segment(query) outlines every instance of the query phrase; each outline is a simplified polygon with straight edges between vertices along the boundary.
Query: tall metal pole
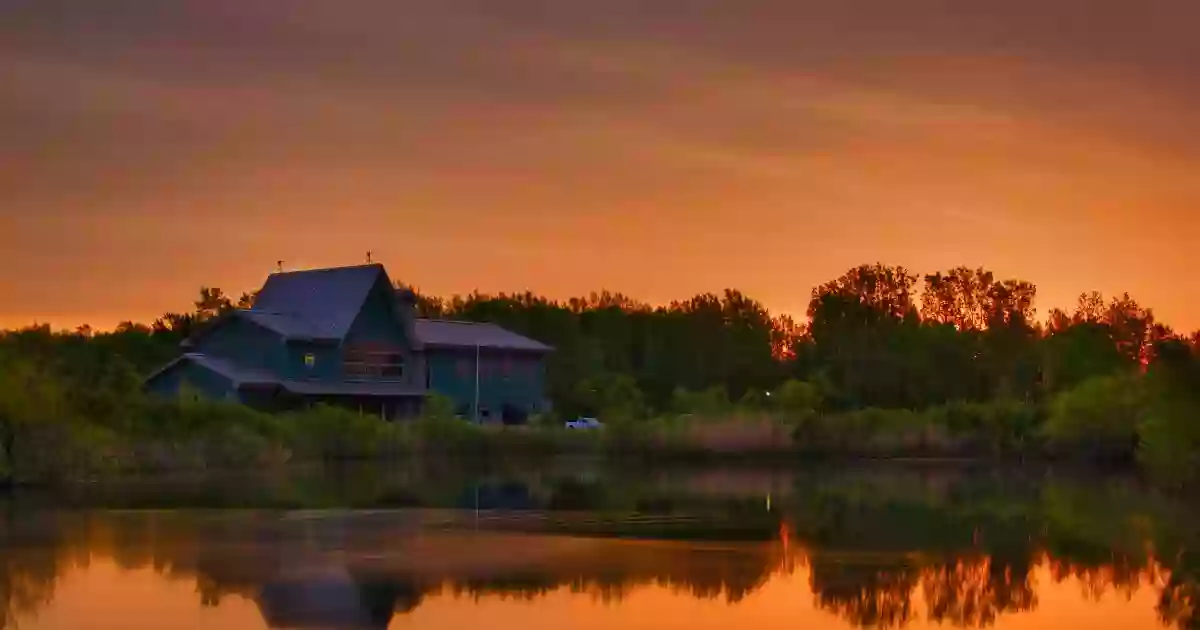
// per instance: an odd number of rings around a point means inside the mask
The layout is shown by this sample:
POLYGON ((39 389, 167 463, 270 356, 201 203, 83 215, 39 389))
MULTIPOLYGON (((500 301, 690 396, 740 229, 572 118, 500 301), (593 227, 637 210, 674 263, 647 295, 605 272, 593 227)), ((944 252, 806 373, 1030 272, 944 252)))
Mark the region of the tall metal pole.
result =
POLYGON ((475 376, 474 399, 474 417, 477 425, 480 421, 479 396, 480 392, 480 346, 477 341, 475 351, 475 376))

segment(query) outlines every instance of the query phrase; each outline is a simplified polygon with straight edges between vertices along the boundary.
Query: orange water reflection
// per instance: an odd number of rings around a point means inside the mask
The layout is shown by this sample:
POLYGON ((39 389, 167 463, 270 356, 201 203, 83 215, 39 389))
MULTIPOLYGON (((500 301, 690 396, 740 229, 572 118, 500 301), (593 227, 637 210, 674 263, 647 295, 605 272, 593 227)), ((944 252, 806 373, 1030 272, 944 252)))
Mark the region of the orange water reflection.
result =
POLYGON ((411 515, 197 514, 144 512, 55 514, 7 532, 0 591, 7 604, 3 626, 29 629, 152 628, 457 628, 483 624, 499 628, 840 628, 857 627, 1140 628, 1192 627, 1196 586, 1175 580, 1153 559, 1140 565, 1117 558, 1103 566, 1081 566, 1040 552, 1023 560, 1000 561, 993 555, 964 553, 954 557, 809 548, 787 538, 765 543, 713 543, 642 541, 438 529, 411 515))

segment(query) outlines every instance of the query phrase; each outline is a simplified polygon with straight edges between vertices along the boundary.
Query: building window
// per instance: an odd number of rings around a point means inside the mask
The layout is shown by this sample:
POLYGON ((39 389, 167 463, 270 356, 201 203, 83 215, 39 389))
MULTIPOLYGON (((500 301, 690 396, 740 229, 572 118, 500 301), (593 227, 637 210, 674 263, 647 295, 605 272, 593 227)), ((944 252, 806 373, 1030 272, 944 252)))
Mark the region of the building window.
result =
POLYGON ((381 357, 382 361, 379 365, 380 377, 387 379, 401 379, 404 375, 404 365, 403 356, 399 354, 388 354, 381 357))
POLYGON ((345 350, 344 359, 344 373, 349 378, 355 378, 389 380, 402 380, 404 376, 404 357, 403 353, 394 348, 371 346, 350 346, 345 350))
POLYGON ((315 354, 311 353, 304 353, 304 364, 306 368, 311 369, 315 366, 315 354))

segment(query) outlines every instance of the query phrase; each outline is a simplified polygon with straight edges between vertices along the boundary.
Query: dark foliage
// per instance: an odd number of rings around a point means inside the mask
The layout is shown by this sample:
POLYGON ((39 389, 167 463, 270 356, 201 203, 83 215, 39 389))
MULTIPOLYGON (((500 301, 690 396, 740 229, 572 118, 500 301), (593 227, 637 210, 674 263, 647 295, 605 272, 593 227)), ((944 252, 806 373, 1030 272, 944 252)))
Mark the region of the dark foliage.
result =
MULTIPOLYGON (((490 295, 477 293, 445 299, 416 292, 419 316, 493 322, 556 347, 548 362, 548 391, 559 416, 600 415, 616 420, 639 420, 658 415, 728 415, 736 409, 789 414, 790 432, 855 452, 884 453, 894 445, 902 451, 1011 452, 1038 446, 1054 450, 1091 449, 1119 459, 1136 457, 1151 469, 1184 470, 1169 476, 1189 480, 1197 469, 1191 414, 1200 408, 1195 338, 1181 339, 1127 294, 1107 301, 1097 293, 1084 293, 1071 313, 1054 309, 1043 325, 1035 314, 1036 287, 980 269, 958 268, 921 277, 902 267, 862 265, 814 289, 803 326, 784 315, 773 315, 759 302, 733 289, 655 307, 609 291, 561 301, 527 293, 490 295), (788 391, 801 391, 816 403, 802 413, 788 408, 788 391)), ((236 303, 217 288, 204 287, 190 312, 166 314, 149 326, 127 323, 108 333, 87 328, 55 333, 44 327, 0 334, 0 364, 5 365, 0 411, 0 469, 21 458, 14 445, 28 416, 46 413, 47 401, 63 400, 73 418, 124 418, 104 428, 121 433, 137 423, 127 411, 141 378, 177 352, 178 342, 204 323, 230 309, 253 305, 254 293, 242 294, 236 303)))

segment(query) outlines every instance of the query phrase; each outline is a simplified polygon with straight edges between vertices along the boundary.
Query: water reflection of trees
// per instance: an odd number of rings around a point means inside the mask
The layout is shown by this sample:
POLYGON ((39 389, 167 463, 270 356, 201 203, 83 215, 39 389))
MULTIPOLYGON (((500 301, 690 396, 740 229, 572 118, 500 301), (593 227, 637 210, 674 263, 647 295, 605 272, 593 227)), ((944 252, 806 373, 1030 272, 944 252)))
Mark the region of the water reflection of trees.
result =
POLYGON ((999 615, 1033 610, 1038 604, 1032 576, 1033 565, 1028 558, 1011 563, 985 555, 969 554, 947 560, 909 556, 818 553, 811 560, 810 586, 819 607, 835 613, 853 625, 863 627, 899 628, 918 618, 920 614, 914 602, 918 595, 924 604, 924 615, 928 620, 960 627, 986 627, 992 625, 999 615))
POLYGON ((919 558, 865 559, 859 553, 840 558, 840 554, 822 553, 811 558, 810 587, 819 606, 860 627, 900 628, 921 616, 914 603, 919 596, 924 605, 924 619, 962 628, 992 627, 1000 616, 1034 610, 1038 604, 1035 572, 1040 566, 1054 583, 1072 581, 1080 586, 1081 596, 1094 602, 1111 593, 1129 599, 1142 588, 1157 589, 1160 594, 1157 610, 1163 623, 1183 628, 1200 628, 1200 618, 1196 606, 1200 592, 1200 573, 1179 566, 1173 573, 1156 561, 1113 555, 1109 564, 1079 563, 1066 559, 1035 555, 1007 560, 1000 556, 966 554, 946 561, 919 558))
POLYGON ((1147 587, 1159 592, 1158 613, 1164 624, 1199 629, 1200 566, 1185 551, 1197 542, 1183 515, 1143 502, 1124 490, 1097 497, 1063 487, 1038 493, 1014 493, 1005 488, 972 487, 970 493, 943 480, 933 484, 891 479, 884 493, 867 478, 848 485, 801 492, 775 503, 789 517, 791 551, 782 542, 746 544, 594 540, 565 547, 558 553, 533 558, 504 544, 495 559, 471 550, 487 550, 487 540, 462 550, 460 542, 409 548, 413 525, 396 516, 364 515, 319 518, 250 512, 0 513, 0 628, 48 603, 61 572, 100 556, 128 569, 151 568, 164 575, 194 580, 199 604, 214 606, 227 596, 240 595, 256 602, 269 625, 303 626, 338 617, 347 627, 383 627, 392 616, 414 610, 429 596, 540 598, 561 589, 616 602, 644 586, 658 586, 695 597, 738 603, 777 575, 803 566, 815 603, 853 625, 898 628, 920 618, 956 627, 989 627, 1003 616, 1033 610, 1038 604, 1035 572, 1055 582, 1073 581, 1089 599, 1111 592, 1127 597, 1147 587))
POLYGON ((958 627, 984 627, 993 625, 998 615, 1032 610, 1037 604, 1030 563, 1006 564, 986 556, 956 560, 953 564, 930 567, 923 571, 921 581, 929 618, 940 623, 948 623, 958 627))
POLYGON ((745 548, 703 548, 680 543, 630 545, 621 541, 606 541, 596 548, 594 555, 574 557, 521 572, 494 572, 486 570, 472 578, 446 574, 444 581, 453 593, 460 595, 532 598, 565 588, 574 593, 590 595, 607 602, 619 601, 637 589, 647 586, 657 586, 700 599, 721 599, 731 604, 737 603, 763 586, 783 564, 782 550, 757 545, 745 548))
POLYGON ((1196 579, 1188 580, 1173 580, 1164 588, 1160 596, 1158 607, 1159 618, 1166 624, 1174 625, 1182 629, 1192 630, 1200 627, 1200 613, 1197 609, 1200 604, 1200 580, 1196 579))
POLYGON ((1133 479, 1023 480, 1007 475, 948 475, 922 472, 889 476, 866 474, 839 475, 834 481, 799 477, 796 482, 792 509, 798 534, 814 548, 811 586, 818 604, 857 625, 902 626, 916 616, 912 602, 918 595, 924 602, 927 619, 962 627, 991 626, 999 616, 1037 607, 1033 568, 1044 565, 1051 581, 1073 580, 1081 586, 1083 596, 1094 600, 1109 592, 1128 598, 1142 587, 1162 591, 1159 613, 1163 621, 1182 627, 1200 627, 1199 615, 1189 603, 1199 571, 1188 568, 1177 551, 1195 546, 1197 531, 1185 526, 1196 516, 1186 505, 1144 490, 1133 479), (830 550, 854 550, 853 557, 841 558, 830 550), (879 559, 864 564, 863 557, 879 559), (1167 559, 1161 566, 1153 557, 1167 559))
POLYGON ((917 584, 919 573, 917 567, 906 561, 863 562, 853 559, 822 559, 813 559, 811 566, 810 586, 819 607, 831 611, 856 626, 873 626, 892 628, 904 626, 914 618, 912 593, 917 584))
POLYGON ((64 552, 64 542, 69 536, 52 526, 53 521, 33 515, 17 515, 10 505, 0 503, 0 628, 10 627, 17 616, 34 612, 51 600, 63 565, 72 561, 72 554, 64 552))
MULTIPOLYGON (((354 516, 300 520, 244 513, 231 515, 160 512, 100 513, 63 512, 33 519, 10 518, 0 544, 0 594, 4 599, 3 627, 10 627, 15 616, 33 613, 51 601, 58 576, 93 559, 108 559, 123 570, 151 569, 167 578, 192 580, 201 606, 214 606, 232 594, 253 600, 271 627, 385 627, 392 616, 415 610, 428 595, 446 592, 460 596, 538 597, 563 588, 609 600, 619 600, 641 585, 657 584, 701 598, 722 598, 735 603, 763 585, 780 563, 778 546, 757 544, 702 547, 688 543, 609 540, 582 540, 559 553, 524 561, 508 552, 506 539, 491 541, 490 534, 432 534, 415 538, 407 527, 360 523, 354 516), (473 558, 473 551, 490 546, 502 561, 496 563, 481 554, 473 558), (474 539, 454 560, 443 556, 474 539), (419 538, 426 546, 407 544, 419 538), (432 544, 442 537, 448 537, 444 544, 432 544)), ((528 544, 536 546, 540 538, 529 537, 528 544)))

